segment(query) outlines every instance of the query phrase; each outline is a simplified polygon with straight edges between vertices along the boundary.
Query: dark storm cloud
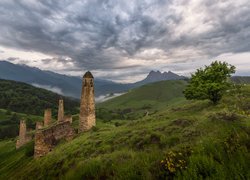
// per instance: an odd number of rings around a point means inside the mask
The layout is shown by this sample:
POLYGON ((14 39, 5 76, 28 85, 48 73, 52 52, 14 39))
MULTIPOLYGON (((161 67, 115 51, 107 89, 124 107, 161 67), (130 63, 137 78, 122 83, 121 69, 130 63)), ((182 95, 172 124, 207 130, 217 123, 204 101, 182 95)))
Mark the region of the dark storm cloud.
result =
POLYGON ((149 59, 147 54, 138 56, 142 51, 154 48, 161 50, 166 55, 167 59, 172 59, 177 58, 181 62, 193 61, 196 57, 213 57, 225 53, 250 52, 250 3, 246 0, 235 1, 231 0, 225 1, 205 0, 195 1, 173 0, 169 1, 165 0, 152 1, 148 0, 133 1, 97 0, 75 0, 77 1, 65 0, 60 1, 52 0, 2 0, 0 3, 0 45, 17 49, 41 52, 56 57, 51 59, 43 59, 42 62, 47 64, 54 60, 63 63, 72 62, 76 69, 103 70, 133 68, 131 69, 139 68, 141 60, 153 61, 158 58, 159 53, 149 59), (129 64, 133 59, 137 59, 138 64, 129 64), (188 50, 186 54, 178 54, 184 50, 188 50))

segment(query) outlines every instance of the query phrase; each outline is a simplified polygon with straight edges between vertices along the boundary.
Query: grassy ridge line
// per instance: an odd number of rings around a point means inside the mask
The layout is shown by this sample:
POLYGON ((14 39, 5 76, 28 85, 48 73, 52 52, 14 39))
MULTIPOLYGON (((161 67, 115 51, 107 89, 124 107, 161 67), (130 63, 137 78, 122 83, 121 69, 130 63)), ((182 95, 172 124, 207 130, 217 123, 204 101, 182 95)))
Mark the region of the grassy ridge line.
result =
POLYGON ((137 88, 131 90, 127 93, 118 97, 109 100, 97 105, 97 107, 102 108, 114 109, 121 108, 138 108, 144 105, 150 104, 153 105, 158 105, 162 103, 166 104, 169 101, 175 98, 179 97, 183 97, 183 93, 182 92, 185 87, 187 83, 186 81, 178 80, 170 80, 168 81, 162 81, 145 85, 141 87, 137 88))
POLYGON ((170 105, 184 101, 185 99, 182 93, 187 83, 186 81, 180 80, 170 80, 168 81, 163 81, 145 85, 141 87, 137 88, 131 90, 127 93, 118 97, 109 100, 99 104, 97 104, 97 111, 96 109, 97 118, 105 120, 122 119, 128 119, 133 120, 144 117, 146 113, 150 115, 157 113, 159 110, 167 108, 170 105))

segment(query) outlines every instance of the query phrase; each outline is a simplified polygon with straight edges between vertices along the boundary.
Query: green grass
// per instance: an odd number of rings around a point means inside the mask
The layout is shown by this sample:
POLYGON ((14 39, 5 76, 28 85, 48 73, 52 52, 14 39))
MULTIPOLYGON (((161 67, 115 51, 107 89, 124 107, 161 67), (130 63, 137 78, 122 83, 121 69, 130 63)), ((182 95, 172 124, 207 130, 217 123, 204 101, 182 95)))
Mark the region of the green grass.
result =
MULTIPOLYGON (((17 151, 14 148, 14 141, 2 141, 0 144, 0 157, 2 161, 0 164, 0 179, 110 179, 225 179, 250 179, 250 114, 249 110, 250 90, 250 86, 246 86, 240 90, 227 92, 221 102, 215 106, 211 103, 207 101, 188 101, 184 100, 169 104, 167 101, 165 108, 160 109, 154 114, 133 120, 112 120, 107 122, 103 120, 97 120, 97 126, 90 131, 78 135, 75 139, 70 142, 61 144, 45 157, 35 160, 30 157, 30 145, 25 146, 17 151)), ((77 124, 76 118, 74 123, 77 124)), ((164 104, 164 100, 160 103, 164 104)))
POLYGON ((146 113, 153 114, 163 109, 168 107, 170 104, 179 103, 185 100, 183 93, 182 93, 187 83, 186 81, 180 80, 177 81, 172 80, 168 81, 163 81, 145 85, 141 87, 130 90, 129 92, 116 98, 109 100, 99 104, 97 104, 97 108, 96 112, 98 118, 105 120, 118 119, 137 119, 143 117, 146 113))
POLYGON ((0 139, 13 138, 14 138, 18 135, 19 129, 19 123, 21 119, 25 119, 26 120, 27 128, 30 129, 35 129, 35 125, 37 121, 43 121, 43 117, 34 115, 29 115, 22 113, 20 113, 12 112, 8 110, 0 109, 0 139))
POLYGON ((141 87, 130 90, 129 92, 116 98, 106 101, 98 105, 98 107, 102 108, 115 109, 119 108, 123 109, 128 108, 141 108, 146 105, 157 106, 169 104, 171 104, 171 100, 172 100, 176 98, 183 98, 183 93, 182 93, 187 83, 186 81, 179 80, 181 81, 162 81, 150 84, 145 85, 141 87))
MULTIPOLYGON (((18 129, 19 123, 22 118, 26 120, 27 128, 30 129, 35 129, 35 122, 43 119, 42 117, 46 108, 52 108, 52 116, 54 119, 57 117, 58 101, 61 97, 61 95, 54 93, 44 89, 34 87, 30 85, 24 83, 13 81, 0 79, 0 139, 13 138, 18 135, 18 129)), ((78 112, 79 102, 71 98, 63 97, 64 100, 65 114, 74 114, 78 112)))
POLYGON ((15 113, 16 113, 18 117, 22 118, 26 118, 24 119, 28 118, 32 120, 33 121, 38 121, 43 120, 43 117, 41 116, 34 115, 30 115, 23 113, 14 112, 5 110, 6 109, 0 109, 0 121, 11 118, 11 116, 15 113))

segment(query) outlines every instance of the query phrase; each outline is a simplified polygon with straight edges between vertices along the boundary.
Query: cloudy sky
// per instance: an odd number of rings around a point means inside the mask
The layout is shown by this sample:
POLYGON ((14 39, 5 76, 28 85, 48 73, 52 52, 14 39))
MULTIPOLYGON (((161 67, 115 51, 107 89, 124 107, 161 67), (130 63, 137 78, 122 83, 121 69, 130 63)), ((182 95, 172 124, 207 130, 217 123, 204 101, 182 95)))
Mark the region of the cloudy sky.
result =
POLYGON ((127 0, 53 0, 0 0, 0 60, 5 60, 15 63, 19 63, 70 75, 81 75, 87 70, 91 70, 96 77, 122 82, 131 82, 142 79, 150 70, 172 71, 182 75, 188 75, 197 68, 208 64, 214 60, 226 61, 236 66, 238 75, 250 75, 250 0, 144 0, 131 1, 127 0))

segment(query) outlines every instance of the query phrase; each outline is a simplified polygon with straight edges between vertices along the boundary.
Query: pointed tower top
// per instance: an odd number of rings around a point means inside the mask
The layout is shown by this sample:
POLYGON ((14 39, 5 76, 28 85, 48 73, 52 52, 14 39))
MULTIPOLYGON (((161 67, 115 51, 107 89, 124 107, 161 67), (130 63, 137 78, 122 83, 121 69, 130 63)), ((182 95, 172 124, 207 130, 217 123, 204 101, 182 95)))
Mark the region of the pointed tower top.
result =
POLYGON ((89 71, 88 71, 84 74, 83 78, 94 78, 91 72, 89 71))

